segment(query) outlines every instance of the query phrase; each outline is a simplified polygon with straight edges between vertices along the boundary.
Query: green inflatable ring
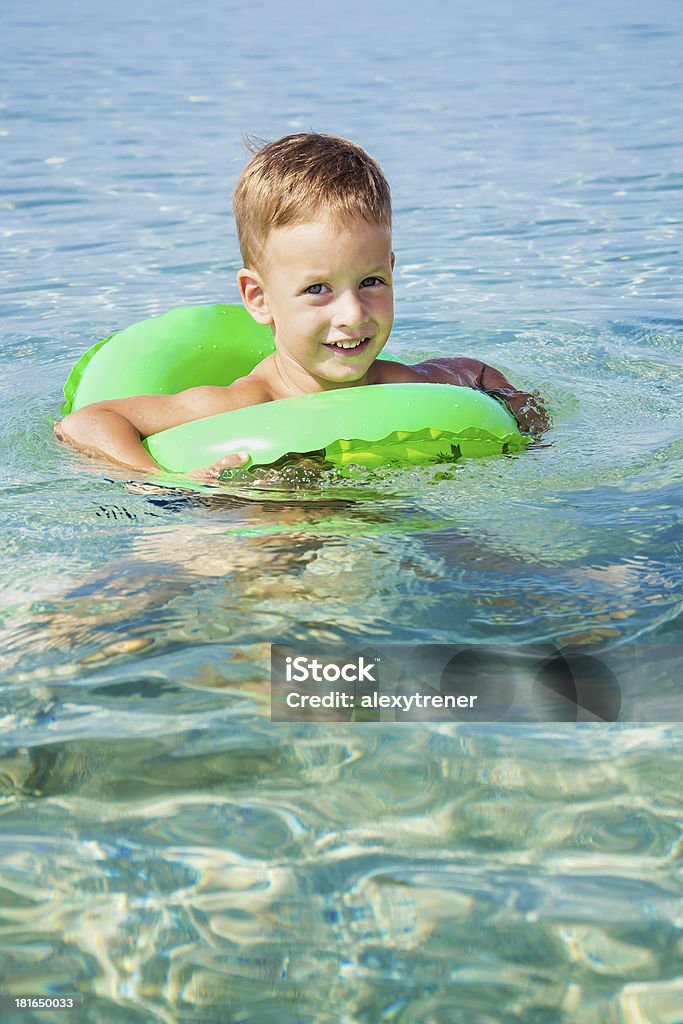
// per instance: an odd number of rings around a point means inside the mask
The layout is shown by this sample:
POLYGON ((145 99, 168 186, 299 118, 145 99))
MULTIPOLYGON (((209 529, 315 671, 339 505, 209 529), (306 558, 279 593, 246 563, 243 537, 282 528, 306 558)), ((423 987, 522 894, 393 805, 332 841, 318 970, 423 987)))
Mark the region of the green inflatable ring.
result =
MULTIPOLYGON (((391 461, 423 463, 521 450, 527 443, 508 410, 494 399, 474 389, 443 384, 403 383, 340 389, 235 410, 177 426, 148 437, 143 444, 164 470, 181 473, 210 464, 222 455, 238 451, 248 451, 251 464, 271 464, 288 454, 324 451, 325 459, 341 467, 356 464, 374 468, 391 461)), ((256 324, 241 306, 214 305, 176 308, 159 317, 147 319, 111 335, 88 350, 73 368, 64 387, 64 415, 94 401, 157 393, 173 393, 199 385, 227 385, 245 375, 274 348, 270 329, 256 324)))

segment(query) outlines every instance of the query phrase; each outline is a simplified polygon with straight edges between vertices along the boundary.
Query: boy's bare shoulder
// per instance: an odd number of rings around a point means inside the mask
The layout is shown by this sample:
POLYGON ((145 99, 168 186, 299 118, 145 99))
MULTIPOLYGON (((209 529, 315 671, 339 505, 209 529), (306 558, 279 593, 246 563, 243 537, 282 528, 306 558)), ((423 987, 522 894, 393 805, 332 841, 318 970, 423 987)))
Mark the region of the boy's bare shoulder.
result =
POLYGON ((190 389, 183 393, 186 398, 191 400, 193 406, 201 416, 209 416, 271 401, 274 397, 267 381, 257 375, 249 375, 235 381, 229 385, 203 385, 190 389))
POLYGON ((387 360, 377 360, 374 365, 375 376, 371 383, 402 383, 406 382, 443 383, 471 387, 478 387, 478 374, 484 366, 480 361, 468 357, 450 358, 443 357, 429 359, 413 365, 406 365, 387 360))
POLYGON ((384 359, 377 359, 373 365, 369 374, 370 383, 377 384, 419 382, 424 380, 424 376, 420 373, 416 367, 407 365, 384 359))

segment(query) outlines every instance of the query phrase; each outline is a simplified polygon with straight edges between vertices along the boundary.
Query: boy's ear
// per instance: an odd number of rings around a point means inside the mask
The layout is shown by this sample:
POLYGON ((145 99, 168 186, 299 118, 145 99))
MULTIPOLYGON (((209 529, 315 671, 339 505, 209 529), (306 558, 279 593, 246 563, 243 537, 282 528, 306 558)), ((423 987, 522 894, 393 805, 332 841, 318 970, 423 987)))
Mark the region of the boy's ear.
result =
POLYGON ((261 279, 257 272, 243 267, 238 273, 237 278, 242 303, 253 318, 259 323, 265 325, 272 325, 273 319, 268 304, 264 287, 261 279))
POLYGON ((395 254, 392 250, 391 255, 391 267, 392 271, 394 270, 395 260, 395 254))

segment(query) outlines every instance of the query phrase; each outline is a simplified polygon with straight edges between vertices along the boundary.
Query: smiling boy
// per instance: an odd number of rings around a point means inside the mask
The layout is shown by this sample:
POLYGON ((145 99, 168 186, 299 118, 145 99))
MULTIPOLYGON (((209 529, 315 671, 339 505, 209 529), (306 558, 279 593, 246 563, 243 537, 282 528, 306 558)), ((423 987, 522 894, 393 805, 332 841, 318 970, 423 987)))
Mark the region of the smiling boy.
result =
MULTIPOLYGON (((312 133, 287 136, 260 149, 251 159, 236 185, 233 204, 244 267, 237 274, 242 303, 257 322, 271 327, 276 350, 247 375, 227 387, 201 386, 173 395, 149 395, 93 403, 67 415, 55 428, 57 436, 79 449, 148 473, 161 471, 140 442, 149 435, 189 421, 252 405, 339 388, 402 382, 446 383, 479 389, 503 399, 516 418, 522 431, 536 435, 548 426, 543 407, 527 393, 516 390, 499 371, 478 360, 466 357, 431 359, 411 367, 379 358, 393 325, 393 271, 395 258, 391 245, 391 204, 389 187, 378 164, 356 144, 336 136, 312 133)), ((199 480, 215 480, 224 469, 239 467, 247 461, 246 453, 236 452, 188 475, 199 480)))

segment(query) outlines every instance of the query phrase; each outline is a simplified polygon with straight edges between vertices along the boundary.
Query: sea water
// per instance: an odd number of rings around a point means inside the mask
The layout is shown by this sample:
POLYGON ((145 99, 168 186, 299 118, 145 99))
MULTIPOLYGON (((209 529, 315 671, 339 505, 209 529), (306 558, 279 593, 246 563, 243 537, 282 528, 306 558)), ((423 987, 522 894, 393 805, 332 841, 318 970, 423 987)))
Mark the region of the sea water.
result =
POLYGON ((2 171, 2 602, 0 718, 0 996, 79 994, 84 1004, 72 1014, 3 1009, 3 1021, 481 1024, 675 1024, 683 1019, 681 884, 681 313, 683 12, 677 2, 428 0, 418 5, 205 3, 187 8, 149 0, 83 6, 7 1, 3 12, 2 171), (388 352, 413 361, 433 355, 472 355, 503 369, 518 386, 542 391, 555 423, 541 443, 518 455, 338 478, 301 468, 237 480, 219 491, 190 493, 154 487, 56 445, 52 431, 68 369, 84 349, 111 331, 180 304, 239 301, 234 278, 240 262, 230 211, 230 192, 247 157, 241 132, 267 139, 309 128, 351 136, 380 161, 393 187, 397 319, 388 352), (624 715, 616 722, 271 722, 269 645, 366 645, 546 645, 586 652, 615 666, 624 715))

